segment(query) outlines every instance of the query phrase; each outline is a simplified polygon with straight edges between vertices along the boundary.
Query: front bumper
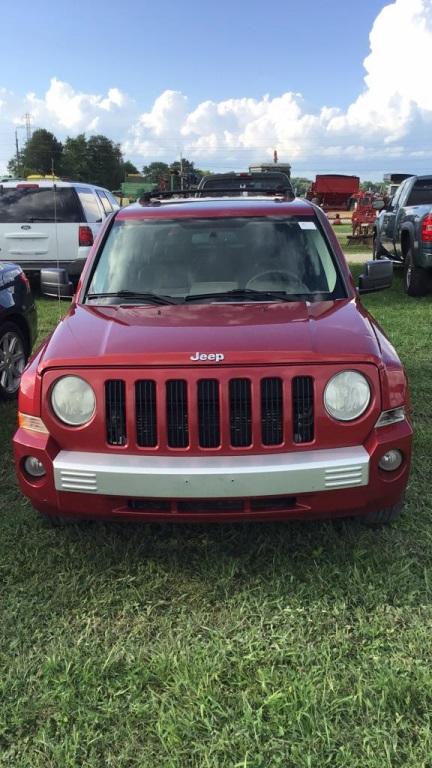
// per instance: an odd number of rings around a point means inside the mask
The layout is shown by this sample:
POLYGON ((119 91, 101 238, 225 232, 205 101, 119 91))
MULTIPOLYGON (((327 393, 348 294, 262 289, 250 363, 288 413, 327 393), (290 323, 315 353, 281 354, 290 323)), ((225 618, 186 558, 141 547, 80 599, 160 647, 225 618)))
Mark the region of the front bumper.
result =
POLYGON ((249 520, 327 518, 366 513, 396 504, 405 491, 410 470, 412 430, 407 420, 394 425, 373 430, 364 445, 324 450, 310 450, 260 455, 211 456, 207 457, 155 456, 120 453, 102 453, 62 451, 50 436, 19 429, 14 438, 14 451, 20 487, 36 509, 46 514, 80 518, 197 521, 201 522, 249 520), (378 463, 385 452, 397 447, 404 455, 403 465, 395 472, 387 473, 379 469, 378 463), (37 481, 30 478, 23 469, 24 458, 29 455, 35 456, 43 462, 48 474, 37 481))
POLYGON ((366 450, 361 446, 326 450, 313 450, 305 452, 239 456, 185 457, 114 455, 103 453, 60 451, 53 463, 55 487, 57 491, 70 492, 81 492, 114 496, 192 499, 202 498, 211 499, 281 495, 294 495, 340 488, 348 488, 367 485, 369 476, 369 456, 366 450))

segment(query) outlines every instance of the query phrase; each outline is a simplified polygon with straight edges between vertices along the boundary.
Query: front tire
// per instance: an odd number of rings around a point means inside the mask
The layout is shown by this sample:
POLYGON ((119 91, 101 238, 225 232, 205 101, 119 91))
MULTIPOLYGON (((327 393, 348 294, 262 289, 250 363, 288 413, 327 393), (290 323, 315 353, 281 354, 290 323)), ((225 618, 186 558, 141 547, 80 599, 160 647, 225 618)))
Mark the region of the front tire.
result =
POLYGON ((405 255, 404 266, 404 289, 407 294, 414 297, 420 297, 426 295, 429 289, 429 275, 426 270, 414 264, 412 247, 410 248, 405 255))
POLYGON ((380 527, 391 524, 399 517, 404 505, 404 500, 402 499, 393 506, 370 512, 365 515, 360 515, 356 517, 357 521, 362 524, 369 527, 380 527))
POLYGON ((16 398, 19 388, 21 375, 26 363, 27 357, 26 343, 22 332, 18 326, 11 322, 7 322, 0 326, 0 398, 7 400, 12 400, 16 398))

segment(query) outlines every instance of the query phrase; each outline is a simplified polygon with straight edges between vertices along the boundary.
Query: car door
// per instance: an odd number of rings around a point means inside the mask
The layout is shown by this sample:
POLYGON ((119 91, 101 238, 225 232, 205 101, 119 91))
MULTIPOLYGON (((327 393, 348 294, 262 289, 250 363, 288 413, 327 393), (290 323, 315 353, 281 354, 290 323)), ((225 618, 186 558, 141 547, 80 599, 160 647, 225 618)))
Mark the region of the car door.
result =
POLYGON ((400 207, 400 201, 404 199, 407 187, 407 183, 411 181, 408 179, 401 184, 390 202, 386 210, 383 214, 383 220, 381 230, 381 243, 387 251, 393 255, 397 256, 395 248, 395 234, 397 217, 400 207))

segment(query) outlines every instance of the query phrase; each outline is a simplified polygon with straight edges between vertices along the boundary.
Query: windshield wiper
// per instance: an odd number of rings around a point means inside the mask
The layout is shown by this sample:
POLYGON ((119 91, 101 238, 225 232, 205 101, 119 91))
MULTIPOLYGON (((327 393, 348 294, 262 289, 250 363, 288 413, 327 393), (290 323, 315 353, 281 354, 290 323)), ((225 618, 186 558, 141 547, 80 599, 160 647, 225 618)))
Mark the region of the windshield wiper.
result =
POLYGON ((104 292, 87 294, 86 300, 91 300, 101 298, 140 299, 146 302, 156 304, 173 304, 177 303, 170 297, 160 295, 149 292, 138 292, 127 290, 122 290, 115 292, 104 292))
POLYGON ((224 292, 216 292, 196 294, 192 294, 185 297, 184 301, 186 302, 204 299, 218 299, 222 300, 229 299, 265 301, 283 301, 288 302, 299 301, 309 299, 309 294, 303 293, 289 294, 283 291, 263 291, 245 288, 243 289, 235 289, 224 292))
POLYGON ((63 223, 61 219, 56 219, 53 217, 45 217, 35 216, 33 217, 28 217, 25 221, 28 223, 49 222, 52 223, 58 222, 56 223, 63 223))

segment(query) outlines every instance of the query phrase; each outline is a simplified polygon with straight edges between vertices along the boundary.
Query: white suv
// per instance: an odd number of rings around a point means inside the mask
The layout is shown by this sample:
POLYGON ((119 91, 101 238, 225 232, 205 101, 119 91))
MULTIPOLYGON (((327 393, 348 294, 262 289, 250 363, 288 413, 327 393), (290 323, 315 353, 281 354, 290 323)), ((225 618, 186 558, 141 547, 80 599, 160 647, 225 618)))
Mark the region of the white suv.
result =
MULTIPOLYGON (((40 275, 42 284, 52 270, 53 274, 61 269, 60 283, 69 284, 69 276, 74 282, 78 279, 93 241, 105 218, 120 207, 115 198, 108 190, 87 183, 29 179, 0 182, 0 261, 13 261, 21 266, 28 275, 40 275)), ((58 273, 54 281, 59 282, 58 273)))

